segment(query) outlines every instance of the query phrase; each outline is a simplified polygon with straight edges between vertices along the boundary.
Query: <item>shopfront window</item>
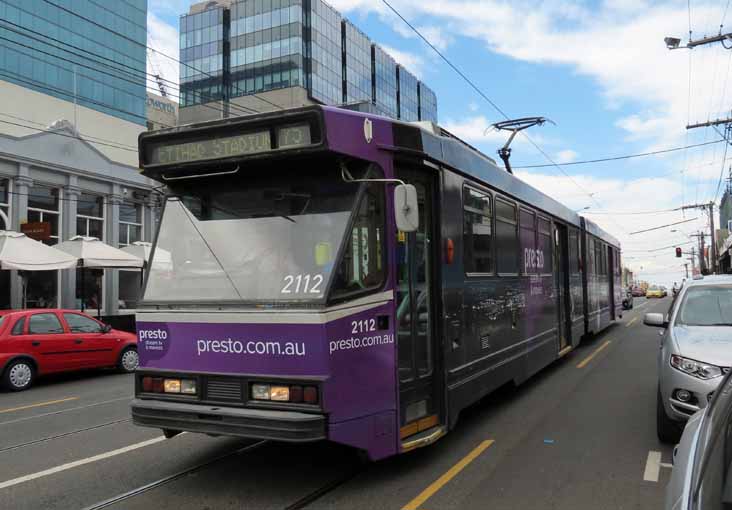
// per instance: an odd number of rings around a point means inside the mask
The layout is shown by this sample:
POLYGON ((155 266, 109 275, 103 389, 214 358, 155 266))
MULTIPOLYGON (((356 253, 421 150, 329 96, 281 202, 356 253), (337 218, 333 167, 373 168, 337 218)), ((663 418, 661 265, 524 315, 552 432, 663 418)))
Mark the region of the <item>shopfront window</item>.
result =
POLYGON ((142 240, 142 206, 138 204, 126 203, 120 204, 119 223, 119 246, 120 248, 142 240))
MULTIPOLYGON (((61 223, 61 207, 59 189, 45 186, 38 185, 29 189, 27 220, 31 223, 47 223, 51 234, 47 237, 39 240, 48 245, 54 245, 59 242, 61 233, 60 227, 61 223)), ((51 308, 58 307, 59 271, 35 271, 28 273, 26 280, 26 307, 31 308, 51 308)))
POLYGON ((91 312, 103 307, 102 305, 103 291, 103 281, 104 271, 101 269, 84 268, 86 269, 77 269, 76 284, 76 308, 81 310, 83 301, 85 310, 87 309, 91 312))
POLYGON ((139 300, 142 288, 141 272, 138 270, 119 270, 119 293, 118 306, 119 310, 128 310, 135 309, 139 300))

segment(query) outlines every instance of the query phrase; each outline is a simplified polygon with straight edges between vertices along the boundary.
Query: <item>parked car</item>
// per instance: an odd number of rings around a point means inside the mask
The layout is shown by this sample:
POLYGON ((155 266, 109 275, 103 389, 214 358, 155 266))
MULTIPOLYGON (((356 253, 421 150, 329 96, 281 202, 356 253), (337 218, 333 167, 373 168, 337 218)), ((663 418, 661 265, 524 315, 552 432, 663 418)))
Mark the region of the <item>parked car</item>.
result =
POLYGON ((33 383, 36 377, 52 373, 93 368, 115 367, 125 372, 132 372, 137 368, 138 360, 136 335, 116 330, 85 314, 72 310, 50 309, 33 309, 35 310, 3 311, 0 315, 0 370, 3 385, 12 392, 28 389, 33 383))
POLYGON ((634 298, 633 294, 631 290, 626 290, 622 302, 622 306, 624 310, 628 310, 633 309, 634 303, 634 298))
POLYGON ((633 286, 632 293, 633 297, 644 297, 646 292, 643 288, 639 286, 635 286, 634 288, 633 286))
POLYGON ((662 288, 661 287, 654 285, 650 286, 646 291, 645 297, 648 298, 660 298, 664 297, 662 288))
POLYGON ((732 389, 732 374, 728 373, 721 382, 715 395, 707 407, 695 413, 687 423, 680 441, 673 454, 673 468, 670 481, 666 491, 665 510, 718 509, 727 509, 732 503, 732 477, 729 470, 730 461, 732 456, 732 389))
POLYGON ((660 313, 649 313, 645 315, 644 324, 664 328, 658 360, 659 380, 657 394, 657 435, 661 441, 672 443, 678 441, 684 424, 693 414, 706 406, 724 375, 732 364, 732 276, 710 276, 687 284, 681 290, 666 316, 660 313))

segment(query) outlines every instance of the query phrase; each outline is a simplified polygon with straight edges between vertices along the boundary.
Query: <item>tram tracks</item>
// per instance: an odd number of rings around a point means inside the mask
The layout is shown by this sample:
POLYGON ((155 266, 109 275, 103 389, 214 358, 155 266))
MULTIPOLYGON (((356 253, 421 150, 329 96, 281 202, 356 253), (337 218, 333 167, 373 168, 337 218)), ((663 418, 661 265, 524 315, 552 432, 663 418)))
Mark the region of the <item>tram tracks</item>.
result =
MULTIPOLYGON (((165 485, 176 481, 186 476, 202 470, 220 462, 246 452, 250 452, 271 443, 266 440, 261 440, 254 443, 211 458, 154 481, 98 502, 83 508, 83 510, 99 510, 111 507, 165 485)), ((342 476, 310 492, 289 505, 285 506, 283 510, 302 510, 308 508, 314 503, 344 484, 350 481, 363 472, 363 461, 342 476)))
POLYGON ((45 442, 70 436, 84 432, 93 430, 121 423, 130 422, 131 418, 124 418, 96 425, 75 430, 46 437, 13 445, 0 448, 0 453, 1 453, 26 447, 45 442))

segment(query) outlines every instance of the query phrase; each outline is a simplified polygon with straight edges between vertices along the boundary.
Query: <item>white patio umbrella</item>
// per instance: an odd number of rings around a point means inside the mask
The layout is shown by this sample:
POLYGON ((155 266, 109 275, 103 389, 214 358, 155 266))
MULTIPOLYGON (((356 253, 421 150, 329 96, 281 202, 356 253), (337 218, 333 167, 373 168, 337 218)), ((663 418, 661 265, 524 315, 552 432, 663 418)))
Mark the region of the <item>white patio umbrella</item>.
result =
MULTIPOLYGON (((82 312, 84 308, 84 278, 83 272, 85 268, 98 268, 102 269, 113 268, 142 268, 145 261, 141 258, 106 244, 94 237, 76 236, 69 240, 56 245, 57 249, 74 256, 78 259, 78 265, 82 270, 82 312)), ((100 306, 98 303, 98 313, 100 316, 100 306)))
MULTIPOLYGON (((73 268, 77 265, 78 257, 44 244, 28 237, 22 233, 11 231, 0 231, 0 270, 39 271, 57 270, 73 268)), ((26 278, 23 274, 23 305, 25 308, 26 296, 26 278)))

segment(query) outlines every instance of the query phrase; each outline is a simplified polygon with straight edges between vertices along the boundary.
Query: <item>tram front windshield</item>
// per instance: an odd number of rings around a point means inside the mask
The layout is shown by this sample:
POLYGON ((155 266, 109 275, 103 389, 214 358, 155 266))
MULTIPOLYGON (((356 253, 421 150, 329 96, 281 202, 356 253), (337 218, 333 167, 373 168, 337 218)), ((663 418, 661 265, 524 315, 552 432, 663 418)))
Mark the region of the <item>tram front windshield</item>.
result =
MULTIPOLYGON (((337 165, 331 162, 325 170, 321 164, 295 165, 286 171, 262 167, 254 174, 238 176, 235 180, 219 177, 207 180, 192 179, 174 187, 166 201, 144 297, 147 302, 194 302, 227 301, 256 302, 322 300, 333 274, 338 273, 336 280, 343 279, 335 267, 337 254, 363 184, 344 182, 337 165)), ((377 234, 358 240, 366 245, 376 243, 383 227, 379 225, 377 234)), ((368 272, 372 263, 360 270, 368 272)))

